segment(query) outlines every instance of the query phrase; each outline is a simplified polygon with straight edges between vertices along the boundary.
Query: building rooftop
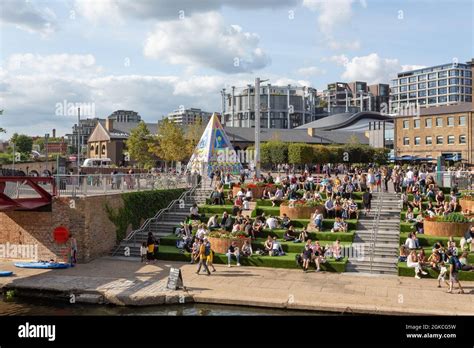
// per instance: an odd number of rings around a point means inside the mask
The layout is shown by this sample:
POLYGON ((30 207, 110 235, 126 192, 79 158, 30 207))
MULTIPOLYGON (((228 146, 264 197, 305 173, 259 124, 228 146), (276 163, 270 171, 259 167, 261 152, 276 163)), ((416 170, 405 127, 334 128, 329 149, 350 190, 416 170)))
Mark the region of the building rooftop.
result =
MULTIPOLYGON (((343 129, 355 125, 355 124, 365 120, 370 121, 384 121, 393 122, 393 118, 389 116, 379 113, 380 112, 362 111, 364 112, 350 113, 341 113, 328 116, 323 118, 303 125, 296 128, 297 129, 306 129, 311 128, 322 131, 328 131, 341 130, 340 132, 344 134, 347 138, 347 132, 342 130, 343 129)), ((368 130, 368 126, 367 129, 362 130, 368 130)))
MULTIPOLYGON (((314 144, 342 144, 347 143, 351 136, 351 135, 355 135, 361 144, 368 144, 368 138, 363 134, 355 132, 351 134, 347 132, 341 132, 333 131, 329 132, 325 131, 314 131, 313 136, 309 135, 307 129, 274 129, 262 128, 260 132, 260 140, 264 142, 276 139, 285 142, 296 142, 314 144)), ((225 127, 224 129, 229 138, 232 142, 255 142, 255 128, 225 127)))

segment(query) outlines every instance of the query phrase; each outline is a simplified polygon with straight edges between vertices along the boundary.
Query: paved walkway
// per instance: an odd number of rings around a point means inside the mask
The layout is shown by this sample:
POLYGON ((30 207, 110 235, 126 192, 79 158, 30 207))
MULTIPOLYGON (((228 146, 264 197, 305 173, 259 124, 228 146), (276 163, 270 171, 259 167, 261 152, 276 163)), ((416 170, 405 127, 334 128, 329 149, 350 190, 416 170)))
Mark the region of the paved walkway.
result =
POLYGON ((0 287, 30 290, 37 294, 39 290, 52 296, 70 297, 72 293, 76 302, 109 303, 120 305, 151 305, 169 303, 191 302, 242 305, 338 312, 419 315, 474 315, 474 282, 464 282, 466 294, 447 294, 444 289, 437 288, 437 281, 432 279, 418 280, 414 278, 391 276, 374 276, 311 272, 307 273, 297 270, 245 267, 236 267, 228 268, 222 265, 216 265, 217 271, 210 276, 195 274, 196 265, 161 261, 155 265, 145 265, 135 260, 111 258, 106 257, 67 270, 43 270, 21 269, 14 267, 12 262, 0 262, 0 270, 14 270, 16 276, 0 278, 0 287), (186 290, 173 291, 165 289, 170 266, 182 268, 186 290))

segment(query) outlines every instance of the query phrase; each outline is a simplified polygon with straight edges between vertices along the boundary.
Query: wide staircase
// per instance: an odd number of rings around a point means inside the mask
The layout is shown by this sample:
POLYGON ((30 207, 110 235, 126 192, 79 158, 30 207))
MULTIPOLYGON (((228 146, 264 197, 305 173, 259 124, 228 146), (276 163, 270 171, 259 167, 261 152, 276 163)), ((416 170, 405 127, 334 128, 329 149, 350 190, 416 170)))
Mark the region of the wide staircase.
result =
POLYGON ((362 211, 354 238, 354 243, 362 243, 363 252, 355 257, 349 259, 346 269, 347 272, 356 272, 376 274, 380 274, 397 275, 397 269, 400 229, 400 215, 401 209, 399 196, 394 193, 373 193, 372 208, 371 213, 366 217, 362 211))
POLYGON ((211 193, 212 189, 208 183, 204 182, 202 184, 187 191, 181 195, 178 199, 171 202, 168 207, 157 212, 155 216, 146 220, 138 230, 132 231, 128 237, 121 241, 119 245, 112 251, 112 256, 117 256, 140 257, 140 247, 142 243, 147 241, 148 233, 151 232, 156 239, 170 235, 180 223, 185 221, 186 217, 190 214, 190 209, 194 203, 199 204, 205 204, 211 193))

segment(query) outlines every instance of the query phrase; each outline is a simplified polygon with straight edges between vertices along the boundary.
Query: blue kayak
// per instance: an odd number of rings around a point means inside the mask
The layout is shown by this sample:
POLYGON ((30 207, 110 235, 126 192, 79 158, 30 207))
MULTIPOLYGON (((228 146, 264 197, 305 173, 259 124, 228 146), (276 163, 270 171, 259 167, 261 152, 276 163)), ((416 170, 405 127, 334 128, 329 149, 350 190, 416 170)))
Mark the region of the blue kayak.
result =
POLYGON ((12 271, 0 271, 0 277, 10 276, 14 273, 12 271))
POLYGON ((70 264, 64 263, 41 262, 19 262, 14 264, 17 267, 24 268, 45 269, 62 269, 70 267, 70 264))

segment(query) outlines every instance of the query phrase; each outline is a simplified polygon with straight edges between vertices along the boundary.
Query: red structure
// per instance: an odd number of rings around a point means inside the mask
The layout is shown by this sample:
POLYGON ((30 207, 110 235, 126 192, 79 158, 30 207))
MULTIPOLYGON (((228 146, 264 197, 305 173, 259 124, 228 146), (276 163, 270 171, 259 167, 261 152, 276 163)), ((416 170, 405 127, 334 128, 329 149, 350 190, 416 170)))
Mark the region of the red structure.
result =
MULTIPOLYGON (((4 177, 0 177, 0 211, 11 210, 34 210, 48 205, 52 203, 52 197, 56 195, 56 187, 54 178, 50 177, 39 177, 17 176, 8 176, 4 177), (5 191, 8 183, 15 184, 13 185, 19 184, 23 186, 28 186, 34 191, 30 191, 33 195, 35 193, 41 197, 25 197, 13 198, 8 196, 5 191), (52 195, 39 185, 41 183, 52 184, 52 195)), ((31 194, 27 194, 27 196, 31 196, 31 194)))

